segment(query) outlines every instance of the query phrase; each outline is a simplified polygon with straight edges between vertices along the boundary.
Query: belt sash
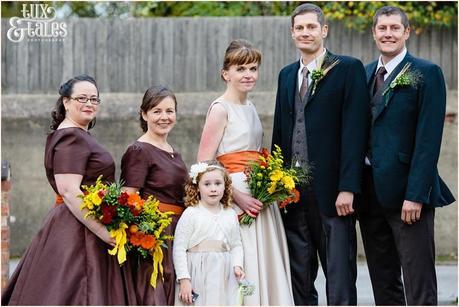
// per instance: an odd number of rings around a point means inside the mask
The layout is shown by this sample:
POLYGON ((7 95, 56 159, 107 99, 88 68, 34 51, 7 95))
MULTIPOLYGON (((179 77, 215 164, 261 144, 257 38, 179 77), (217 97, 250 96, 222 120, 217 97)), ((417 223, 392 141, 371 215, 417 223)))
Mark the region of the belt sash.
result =
POLYGON ((216 158, 227 170, 230 173, 243 172, 247 165, 251 162, 259 160, 260 152, 258 151, 237 151, 239 152, 234 152, 221 155, 216 158))
POLYGON ((224 241, 218 240, 205 240, 203 241, 202 241, 198 244, 188 249, 187 252, 226 252, 230 250, 228 244, 227 245, 224 241))

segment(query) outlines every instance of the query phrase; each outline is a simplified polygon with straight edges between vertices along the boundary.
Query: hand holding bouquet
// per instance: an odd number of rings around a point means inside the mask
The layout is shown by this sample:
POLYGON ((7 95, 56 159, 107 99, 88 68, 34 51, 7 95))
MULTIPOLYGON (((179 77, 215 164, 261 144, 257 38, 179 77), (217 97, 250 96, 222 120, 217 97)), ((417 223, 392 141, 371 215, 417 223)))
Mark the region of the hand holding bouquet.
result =
MULTIPOLYGON (((299 193, 295 188, 297 184, 304 184, 308 183, 310 179, 308 169, 295 166, 286 169, 283 165, 283 156, 280 147, 275 144, 275 149, 271 155, 266 149, 262 150, 258 160, 251 163, 244 172, 247 177, 247 182, 252 196, 262 202, 263 206, 262 210, 274 202, 279 202, 279 206, 283 208, 290 203, 299 201, 299 193)), ((256 219, 244 213, 238 217, 241 224, 249 225, 256 219)))
POLYGON ((172 212, 162 212, 158 209, 159 201, 151 196, 146 200, 141 199, 138 193, 134 193, 122 192, 120 184, 114 183, 107 185, 102 182, 101 175, 97 180, 95 185, 87 186, 82 186, 85 195, 80 195, 83 201, 80 208, 89 210, 84 217, 92 216, 97 220, 104 224, 112 237, 116 239, 116 246, 108 251, 110 255, 116 255, 120 265, 126 261, 127 252, 132 252, 140 254, 145 258, 151 256, 153 260, 153 272, 149 283, 155 288, 158 274, 163 272, 162 262, 163 258, 163 252, 161 247, 166 247, 165 241, 172 239, 172 236, 166 235, 163 230, 172 222, 172 212))

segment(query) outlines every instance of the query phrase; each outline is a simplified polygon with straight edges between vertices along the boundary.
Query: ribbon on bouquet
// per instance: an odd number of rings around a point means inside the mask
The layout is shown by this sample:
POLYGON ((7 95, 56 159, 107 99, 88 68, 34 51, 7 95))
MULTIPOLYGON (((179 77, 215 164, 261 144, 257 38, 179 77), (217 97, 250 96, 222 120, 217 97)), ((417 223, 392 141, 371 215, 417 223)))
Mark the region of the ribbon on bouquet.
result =
POLYGON ((109 231, 112 238, 115 238, 116 242, 116 244, 114 248, 108 251, 110 255, 117 255, 118 263, 121 264, 125 262, 126 260, 126 252, 125 245, 127 242, 127 235, 125 229, 129 228, 128 227, 125 223, 120 223, 120 227, 118 229, 109 231))
POLYGON ((164 281, 163 272, 163 267, 162 263, 164 255, 161 246, 162 241, 158 241, 152 255, 153 261, 153 271, 151 275, 150 281, 151 287, 156 288, 158 274, 158 270, 160 274, 161 273, 162 278, 164 281))

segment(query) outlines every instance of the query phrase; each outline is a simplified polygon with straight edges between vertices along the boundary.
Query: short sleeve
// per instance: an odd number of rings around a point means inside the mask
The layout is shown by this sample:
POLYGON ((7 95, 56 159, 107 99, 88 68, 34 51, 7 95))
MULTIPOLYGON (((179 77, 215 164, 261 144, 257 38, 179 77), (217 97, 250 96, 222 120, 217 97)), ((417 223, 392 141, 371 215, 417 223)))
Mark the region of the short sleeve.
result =
POLYGON ((54 148, 53 164, 54 174, 78 174, 85 175, 87 163, 91 153, 88 143, 83 137, 84 136, 74 133, 67 133, 62 136, 56 144, 54 148))
POLYGON ((138 145, 134 144, 129 146, 122 158, 121 163, 121 174, 120 179, 122 182, 123 186, 135 188, 144 188, 149 169, 149 163, 144 149, 138 145))

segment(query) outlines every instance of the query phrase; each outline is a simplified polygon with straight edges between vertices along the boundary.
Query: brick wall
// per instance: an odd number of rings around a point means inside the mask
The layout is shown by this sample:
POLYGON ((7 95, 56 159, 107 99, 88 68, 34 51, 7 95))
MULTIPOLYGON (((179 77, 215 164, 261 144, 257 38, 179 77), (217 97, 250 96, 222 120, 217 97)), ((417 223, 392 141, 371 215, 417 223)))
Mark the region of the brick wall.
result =
POLYGON ((9 204, 10 200, 11 180, 9 163, 5 161, 2 161, 1 180, 1 246, 1 290, 7 285, 9 274, 10 237, 9 220, 9 204))

